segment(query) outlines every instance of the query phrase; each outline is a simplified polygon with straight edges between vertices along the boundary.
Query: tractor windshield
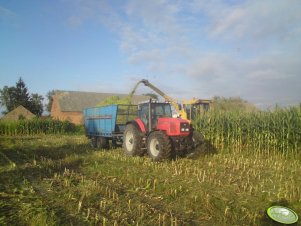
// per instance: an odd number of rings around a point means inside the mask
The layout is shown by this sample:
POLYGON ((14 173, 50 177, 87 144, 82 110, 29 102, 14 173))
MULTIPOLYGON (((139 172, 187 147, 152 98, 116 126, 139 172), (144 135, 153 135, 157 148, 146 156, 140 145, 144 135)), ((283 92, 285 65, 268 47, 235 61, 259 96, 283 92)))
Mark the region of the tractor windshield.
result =
POLYGON ((161 104, 156 103, 154 105, 153 103, 152 111, 152 115, 156 116, 157 118, 160 117, 172 117, 171 107, 170 104, 166 103, 167 104, 163 103, 164 104, 160 103, 161 104))

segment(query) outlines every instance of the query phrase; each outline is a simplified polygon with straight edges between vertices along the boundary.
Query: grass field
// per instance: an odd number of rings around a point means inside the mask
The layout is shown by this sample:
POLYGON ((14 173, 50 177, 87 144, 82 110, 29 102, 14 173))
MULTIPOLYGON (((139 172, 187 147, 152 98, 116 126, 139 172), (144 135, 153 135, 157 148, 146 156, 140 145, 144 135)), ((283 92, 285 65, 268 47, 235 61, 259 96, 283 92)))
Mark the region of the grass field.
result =
POLYGON ((156 163, 152 162, 148 157, 125 157, 121 149, 107 150, 97 150, 90 148, 88 140, 83 136, 74 136, 35 135, 37 136, 0 137, 0 225, 175 225, 277 225, 266 217, 265 212, 268 207, 274 204, 280 204, 290 207, 301 216, 301 153, 285 154, 279 152, 259 150, 255 151, 247 148, 223 149, 219 147, 213 147, 215 153, 203 153, 193 159, 181 158, 175 160, 156 163))

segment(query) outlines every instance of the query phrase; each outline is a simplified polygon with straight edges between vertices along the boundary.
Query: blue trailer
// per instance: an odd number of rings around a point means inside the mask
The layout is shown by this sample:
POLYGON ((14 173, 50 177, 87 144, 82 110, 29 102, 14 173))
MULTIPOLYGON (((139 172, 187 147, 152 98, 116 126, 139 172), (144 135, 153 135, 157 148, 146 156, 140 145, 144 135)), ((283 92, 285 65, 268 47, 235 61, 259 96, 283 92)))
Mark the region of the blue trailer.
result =
POLYGON ((91 146, 99 148, 109 148, 110 144, 114 147, 122 144, 123 138, 123 133, 125 129, 126 123, 133 120, 137 117, 137 112, 138 110, 137 105, 109 105, 106 106, 87 108, 83 111, 85 130, 86 135, 91 141, 91 146))

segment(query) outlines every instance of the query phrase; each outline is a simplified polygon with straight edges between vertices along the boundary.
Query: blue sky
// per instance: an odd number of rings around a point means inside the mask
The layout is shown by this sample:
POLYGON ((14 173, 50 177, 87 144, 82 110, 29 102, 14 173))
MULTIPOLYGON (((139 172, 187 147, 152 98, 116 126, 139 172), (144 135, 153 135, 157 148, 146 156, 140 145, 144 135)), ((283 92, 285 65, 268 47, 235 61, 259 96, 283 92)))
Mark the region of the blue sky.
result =
MULTIPOLYGON (((211 1, 199 0, 152 0, 55 0, 51 1, 29 0, 25 1, 7 0, 0 0, 0 89, 5 85, 12 86, 21 76, 31 92, 43 95, 54 89, 84 91, 128 93, 137 81, 143 78, 148 79, 171 96, 181 99, 200 98, 211 98, 215 96, 239 96, 263 108, 272 107, 277 103, 284 106, 301 103, 301 0, 248 0, 244 1, 236 0, 227 1, 215 0, 211 1)), ((151 92, 147 87, 139 87, 138 93, 151 92)))

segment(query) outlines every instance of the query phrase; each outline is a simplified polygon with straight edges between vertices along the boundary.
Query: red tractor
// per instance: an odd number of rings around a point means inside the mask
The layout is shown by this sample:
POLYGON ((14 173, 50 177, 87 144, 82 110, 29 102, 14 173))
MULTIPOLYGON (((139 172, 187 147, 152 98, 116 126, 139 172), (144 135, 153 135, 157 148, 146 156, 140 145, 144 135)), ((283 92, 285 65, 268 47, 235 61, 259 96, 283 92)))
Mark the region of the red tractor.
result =
POLYGON ((203 142, 203 138, 201 134, 194 131, 189 121, 179 118, 173 118, 172 115, 171 105, 168 103, 160 103, 150 100, 149 102, 140 104, 138 106, 138 118, 127 123, 123 136, 123 147, 124 151, 127 155, 134 156, 136 155, 141 156, 147 151, 148 155, 155 161, 159 161, 163 159, 170 159, 174 153, 182 155, 192 152, 198 146, 203 142))

